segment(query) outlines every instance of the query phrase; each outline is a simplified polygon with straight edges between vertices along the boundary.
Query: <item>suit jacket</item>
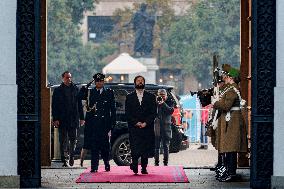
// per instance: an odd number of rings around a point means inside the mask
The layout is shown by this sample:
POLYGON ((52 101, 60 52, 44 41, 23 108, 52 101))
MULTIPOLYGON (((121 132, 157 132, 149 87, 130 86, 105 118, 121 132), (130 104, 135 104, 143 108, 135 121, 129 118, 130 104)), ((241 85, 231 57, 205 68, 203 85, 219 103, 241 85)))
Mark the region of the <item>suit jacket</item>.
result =
POLYGON ((55 88, 52 97, 52 116, 54 121, 59 121, 60 123, 60 128, 78 128, 79 126, 79 119, 83 120, 84 118, 83 110, 82 106, 82 102, 79 96, 79 90, 77 86, 72 83, 69 88, 70 93, 66 94, 65 90, 67 86, 62 83, 58 88, 55 88), (70 95, 71 102, 70 103, 71 106, 70 109, 65 108, 69 106, 69 105, 66 100, 68 95, 70 95))
POLYGON ((135 91, 126 96, 125 110, 126 118, 128 123, 131 152, 133 154, 139 155, 144 154, 149 156, 149 157, 153 156, 154 152, 155 143, 154 126, 154 120, 156 116, 157 112, 156 101, 155 95, 148 92, 144 90, 142 101, 140 105, 137 95, 135 91), (137 122, 146 122, 146 128, 139 128, 135 126, 137 122))

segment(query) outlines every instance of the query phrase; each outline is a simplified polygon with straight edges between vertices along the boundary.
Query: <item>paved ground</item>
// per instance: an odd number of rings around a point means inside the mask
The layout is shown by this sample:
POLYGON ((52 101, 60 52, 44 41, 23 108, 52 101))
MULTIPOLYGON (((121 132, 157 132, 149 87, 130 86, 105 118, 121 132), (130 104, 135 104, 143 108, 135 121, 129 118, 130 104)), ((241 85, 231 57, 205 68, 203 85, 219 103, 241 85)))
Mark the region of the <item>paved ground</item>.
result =
MULTIPOLYGON (((238 173, 243 177, 237 182, 225 183, 221 183, 215 180, 214 173, 213 171, 210 171, 209 167, 213 167, 217 160, 217 152, 211 145, 208 150, 197 150, 198 145, 191 145, 189 149, 175 154, 170 154, 170 160, 169 165, 183 165, 187 176, 190 182, 191 183, 88 183, 84 184, 82 183, 78 184, 74 182, 83 171, 84 171, 85 167, 90 166, 90 160, 85 160, 83 168, 79 167, 79 160, 76 160, 74 167, 66 168, 63 169, 61 166, 63 164, 53 162, 51 167, 42 167, 42 188, 105 188, 109 189, 122 188, 130 189, 157 188, 161 189, 176 188, 182 189, 183 188, 249 188, 249 169, 238 169, 238 173)), ((154 162, 153 159, 150 159, 149 164, 153 166, 154 162)), ((112 160, 110 165, 116 165, 112 160)), ((103 164, 102 160, 99 164, 103 164)), ((162 154, 161 157, 162 160, 162 154)))

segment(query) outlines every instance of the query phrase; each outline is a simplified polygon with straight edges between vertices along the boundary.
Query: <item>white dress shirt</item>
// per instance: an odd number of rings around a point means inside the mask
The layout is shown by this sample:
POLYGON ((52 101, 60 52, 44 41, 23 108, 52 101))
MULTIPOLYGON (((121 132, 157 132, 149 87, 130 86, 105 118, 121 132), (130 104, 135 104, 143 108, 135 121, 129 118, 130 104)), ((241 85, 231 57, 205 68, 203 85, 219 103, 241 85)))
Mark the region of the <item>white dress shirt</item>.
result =
POLYGON ((144 92, 144 90, 141 91, 143 92, 141 92, 137 90, 136 89, 136 93, 140 104, 141 105, 144 92))

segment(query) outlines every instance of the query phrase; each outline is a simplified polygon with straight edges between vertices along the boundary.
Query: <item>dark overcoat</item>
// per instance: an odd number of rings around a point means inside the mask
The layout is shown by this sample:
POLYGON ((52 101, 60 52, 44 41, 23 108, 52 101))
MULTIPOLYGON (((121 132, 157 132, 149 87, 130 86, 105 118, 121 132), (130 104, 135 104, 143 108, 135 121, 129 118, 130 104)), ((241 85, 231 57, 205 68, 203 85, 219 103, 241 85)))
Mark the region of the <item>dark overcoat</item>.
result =
POLYGON ((63 128, 78 128, 79 126, 79 119, 83 121, 84 117, 81 98, 79 96, 79 90, 77 86, 74 84, 72 82, 69 89, 70 93, 66 94, 65 90, 67 86, 66 85, 62 83, 59 87, 55 88, 52 97, 52 113, 53 121, 59 121, 60 127, 63 128), (70 102, 71 108, 66 108, 70 106, 67 103, 66 98, 67 100, 67 95, 71 95, 71 104, 70 102))
POLYGON ((165 102, 160 105, 158 105, 158 118, 160 122, 157 126, 160 127, 159 132, 160 130, 159 136, 168 140, 170 140, 172 137, 172 131, 171 127, 172 121, 171 122, 172 116, 173 111, 174 113, 174 104, 172 100, 173 99, 168 98, 165 102))
POLYGON ((140 156, 143 154, 149 157, 153 157, 154 153, 155 144, 154 125, 154 120, 157 114, 156 98, 154 94, 144 91, 142 101, 140 105, 137 95, 135 91, 126 96, 125 111, 126 116, 128 124, 129 132, 130 146, 132 155, 134 154, 140 156), (139 122, 146 122, 146 128, 139 128, 134 125, 139 122))
POLYGON ((104 147, 109 148, 109 138, 108 134, 116 122, 116 113, 114 93, 111 89, 104 88, 101 94, 95 87, 94 89, 90 89, 89 97, 88 99, 89 103, 89 107, 95 107, 94 109, 86 113, 85 121, 84 140, 84 148, 88 149, 93 148, 100 147, 104 147))

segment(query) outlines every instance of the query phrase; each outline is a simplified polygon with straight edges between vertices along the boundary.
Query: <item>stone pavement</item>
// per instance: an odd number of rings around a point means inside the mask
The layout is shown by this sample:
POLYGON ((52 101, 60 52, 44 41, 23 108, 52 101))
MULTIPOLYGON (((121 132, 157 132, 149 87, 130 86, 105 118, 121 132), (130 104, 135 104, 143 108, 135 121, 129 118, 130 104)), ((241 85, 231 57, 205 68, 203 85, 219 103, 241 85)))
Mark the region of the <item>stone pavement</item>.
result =
MULTIPOLYGON (((79 160, 75 161, 74 167, 63 168, 61 167, 62 163, 57 163, 53 162, 51 167, 42 167, 42 188, 94 188, 101 189, 99 188, 114 189, 118 188, 125 189, 141 189, 148 188, 152 189, 156 188, 160 189, 179 188, 177 189, 190 188, 249 188, 249 176, 250 170, 242 168, 237 170, 237 173, 241 175, 242 179, 237 182, 223 183, 216 181, 214 177, 215 173, 209 169, 209 168, 214 166, 217 160, 217 151, 211 146, 209 146, 208 150, 198 150, 199 145, 190 145, 189 149, 175 153, 170 153, 170 158, 169 165, 183 165, 186 174, 190 182, 191 183, 82 183, 78 184, 74 182, 84 170, 86 167, 90 166, 90 160, 85 160, 83 168, 79 167, 79 160)), ((149 159, 149 165, 153 165, 154 163, 153 159, 149 159)), ((115 165, 114 161, 110 161, 111 165, 115 165)), ((99 164, 103 165, 102 160, 99 164)), ((162 154, 159 159, 162 160, 162 154)))

